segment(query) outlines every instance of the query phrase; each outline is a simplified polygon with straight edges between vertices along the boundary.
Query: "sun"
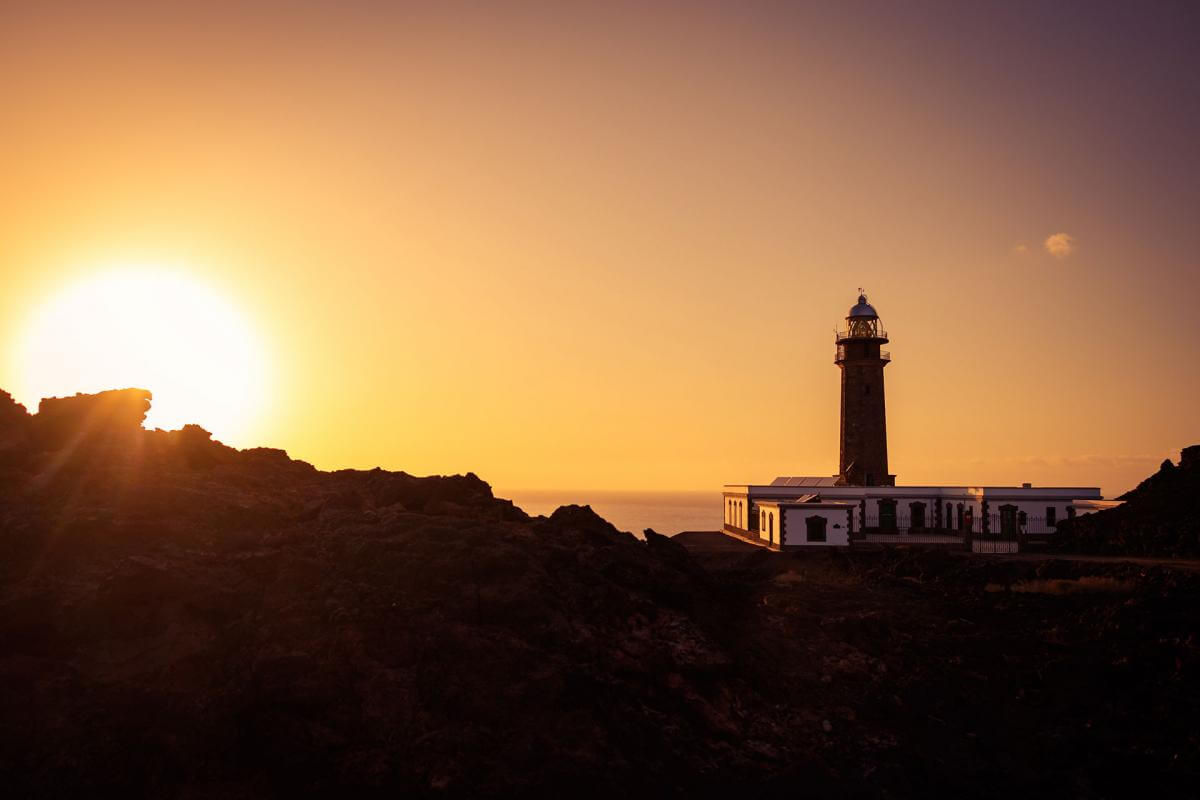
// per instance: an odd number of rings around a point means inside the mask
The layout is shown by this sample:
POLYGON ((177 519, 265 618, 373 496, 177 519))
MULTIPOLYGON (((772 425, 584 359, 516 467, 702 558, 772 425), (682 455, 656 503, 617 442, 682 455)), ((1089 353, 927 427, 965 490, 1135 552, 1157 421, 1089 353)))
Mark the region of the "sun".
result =
POLYGON ((130 387, 148 388, 154 396, 146 427, 172 429, 196 422, 226 443, 239 443, 265 409, 268 364, 259 337, 235 307, 222 296, 184 272, 146 268, 126 268, 96 273, 70 284, 39 305, 21 329, 15 356, 18 397, 34 410, 39 398, 130 387))

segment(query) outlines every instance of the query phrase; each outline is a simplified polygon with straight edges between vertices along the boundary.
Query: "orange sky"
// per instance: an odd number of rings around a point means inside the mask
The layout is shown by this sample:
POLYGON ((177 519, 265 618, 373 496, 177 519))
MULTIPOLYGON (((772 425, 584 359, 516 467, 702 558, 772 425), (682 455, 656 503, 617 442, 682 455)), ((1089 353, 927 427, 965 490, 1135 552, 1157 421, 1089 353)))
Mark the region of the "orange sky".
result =
MULTIPOLYGON (((40 3, 0 10, 0 175, 0 342, 16 342, 30 310, 59 289, 115 261, 180 265, 243 312, 273 358, 270 408, 234 445, 276 445, 323 468, 382 466, 421 474, 474 471, 500 488, 704 488, 789 474, 831 474, 837 469, 838 386, 831 333, 864 285, 893 338, 887 375, 890 459, 900 483, 1058 483, 1122 491, 1199 437, 1200 327, 1195 210, 1200 199, 1194 19, 1142 18, 1096 6, 1085 20, 1049 18, 1037 4, 971 12, 932 5, 900 15, 890 4, 786 9, 751 4, 609 5, 593 14, 534 6, 483 13, 445 4, 380 12, 375 4, 210 5, 185 12, 120 1, 112 5, 40 3)), ((0 385, 24 396, 12 348, 0 349, 0 385)))

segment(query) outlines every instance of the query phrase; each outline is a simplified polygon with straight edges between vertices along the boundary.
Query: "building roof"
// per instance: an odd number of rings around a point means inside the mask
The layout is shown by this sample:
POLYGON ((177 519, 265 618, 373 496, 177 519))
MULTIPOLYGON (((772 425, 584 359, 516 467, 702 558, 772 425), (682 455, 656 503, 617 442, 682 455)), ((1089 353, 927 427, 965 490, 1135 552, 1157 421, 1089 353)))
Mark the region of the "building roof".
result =
POLYGON ((1098 501, 1102 499, 1099 487, 1018 487, 961 485, 945 486, 859 486, 837 485, 837 477, 779 477, 769 485, 757 484, 726 484, 723 489, 726 494, 758 500, 773 499, 790 499, 804 495, 811 491, 819 492, 823 500, 838 498, 852 498, 863 499, 886 498, 926 499, 933 498, 987 500, 1049 500, 1098 501))
POLYGON ((770 486, 775 487, 830 487, 837 485, 838 477, 832 477, 797 476, 793 477, 780 476, 773 480, 770 486))
POLYGON ((1085 509, 1104 510, 1117 507, 1123 504, 1123 501, 1115 500, 1105 500, 1099 499, 1087 498, 1085 499, 1076 499, 1072 501, 1071 505, 1078 509, 1085 509))
POLYGON ((822 498, 818 495, 803 495, 796 498, 777 498, 758 500, 759 506, 776 507, 834 508, 856 508, 857 503, 844 500, 826 498, 822 498))
POLYGON ((851 308, 847 318, 878 318, 876 311, 867 301, 866 295, 860 293, 857 304, 851 308))

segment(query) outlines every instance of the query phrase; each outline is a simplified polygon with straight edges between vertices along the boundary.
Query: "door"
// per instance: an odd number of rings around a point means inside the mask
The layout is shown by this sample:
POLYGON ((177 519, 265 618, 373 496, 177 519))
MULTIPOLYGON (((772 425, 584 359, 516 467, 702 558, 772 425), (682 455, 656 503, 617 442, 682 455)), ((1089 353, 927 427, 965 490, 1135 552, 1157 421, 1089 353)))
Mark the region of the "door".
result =
POLYGON ((1001 535, 1005 537, 1015 537, 1017 533, 1017 508, 1015 505, 1007 504, 999 507, 1000 515, 1000 519, 1001 535))

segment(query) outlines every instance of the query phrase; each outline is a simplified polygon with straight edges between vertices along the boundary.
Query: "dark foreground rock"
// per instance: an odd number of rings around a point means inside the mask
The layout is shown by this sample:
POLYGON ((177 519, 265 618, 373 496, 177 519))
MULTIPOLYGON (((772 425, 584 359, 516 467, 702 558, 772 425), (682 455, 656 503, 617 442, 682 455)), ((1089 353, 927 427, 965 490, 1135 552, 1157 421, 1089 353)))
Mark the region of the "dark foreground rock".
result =
POLYGON ((1002 561, 920 552, 777 555, 753 549, 709 552, 648 532, 644 542, 617 530, 585 507, 564 507, 547 518, 530 518, 473 475, 425 479, 378 470, 323 473, 276 450, 235 451, 212 441, 201 428, 143 433, 122 413, 109 418, 120 436, 37 438, 37 421, 21 410, 0 480, 0 768, 6 796, 282 797, 306 794, 454 796, 779 795, 1012 797, 1015 792, 1078 797, 1122 796, 1151 785, 1162 796, 1190 796, 1197 780, 1200 655, 1196 621, 1200 576, 1187 571, 1055 561, 1002 561))

